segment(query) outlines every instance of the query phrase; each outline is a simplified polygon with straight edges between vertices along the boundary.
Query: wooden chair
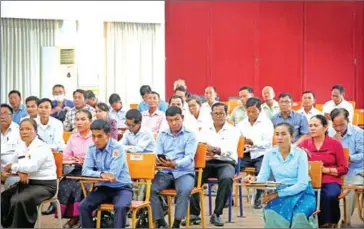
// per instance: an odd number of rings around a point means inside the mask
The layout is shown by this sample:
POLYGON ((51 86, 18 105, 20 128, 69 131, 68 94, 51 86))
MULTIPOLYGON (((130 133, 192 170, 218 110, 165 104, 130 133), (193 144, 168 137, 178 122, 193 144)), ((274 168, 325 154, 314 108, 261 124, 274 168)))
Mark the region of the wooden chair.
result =
POLYGON ((228 102, 228 115, 231 115, 232 111, 238 106, 242 103, 241 102, 239 99, 230 99, 228 102))
POLYGON ((323 104, 315 104, 315 108, 321 112, 323 111, 323 104))
POLYGON ((323 162, 321 161, 309 161, 309 175, 311 179, 311 183, 315 192, 317 192, 316 199, 317 203, 316 204, 316 210, 313 214, 317 221, 318 219, 318 214, 320 211, 320 200, 321 196, 322 178, 322 174, 323 162))
POLYGON ((64 131, 63 136, 64 141, 67 145, 67 143, 69 139, 72 134, 72 132, 68 132, 64 131))
POLYGON ((301 102, 293 102, 292 106, 292 110, 296 111, 300 109, 301 107, 301 102))
MULTIPOLYGON (((343 218, 339 220, 339 225, 344 221, 345 223, 349 221, 347 221, 346 204, 346 195, 348 194, 343 191, 346 189, 342 188, 341 192, 338 198, 343 201, 343 218)), ((349 148, 343 148, 344 152, 344 155, 347 162, 349 162, 350 151, 349 148)), ((344 185, 344 176, 341 176, 341 180, 343 185, 344 185)))
POLYGON ((354 101, 348 101, 352 104, 354 111, 356 107, 356 102, 354 101))
MULTIPOLYGON (((148 208, 148 214, 149 228, 154 228, 152 217, 152 211, 150 201, 151 185, 155 175, 155 170, 156 158, 154 153, 127 153, 127 161, 130 175, 135 184, 146 184, 146 196, 144 201, 132 201, 130 206, 130 210, 132 213, 132 221, 131 228, 135 228, 136 224, 136 219, 137 213, 140 209, 144 208, 148 208), (144 182, 135 181, 139 179, 144 179, 144 182)), ((96 228, 100 228, 101 224, 101 215, 102 211, 114 211, 114 205, 111 203, 106 203, 100 205, 97 210, 96 219, 96 228)))
POLYGON ((138 104, 130 104, 129 107, 130 105, 130 109, 137 109, 138 108, 138 104))
MULTIPOLYGON (((200 203, 202 228, 205 228, 204 204, 204 194, 203 189, 201 186, 203 169, 204 169, 206 165, 206 161, 207 145, 205 144, 199 143, 198 146, 197 151, 195 155, 194 162, 195 160, 195 169, 198 175, 197 178, 197 183, 196 187, 192 189, 191 195, 195 194, 199 194, 200 196, 200 203)), ((160 195, 165 196, 167 197, 168 203, 168 221, 170 227, 172 224, 171 208, 172 202, 172 198, 176 196, 177 194, 175 189, 165 189, 160 192, 160 195)), ((188 204, 188 206, 186 218, 186 228, 189 228, 190 220, 190 204, 188 204)))
POLYGON ((353 121, 353 125, 356 125, 362 128, 364 128, 364 109, 355 109, 354 114, 353 121))
POLYGON ((57 211, 57 215, 59 223, 59 228, 62 228, 62 223, 61 208, 60 203, 58 199, 59 183, 61 176, 62 178, 63 170, 63 154, 59 152, 53 152, 53 154, 55 161, 56 165, 57 183, 57 187, 55 195, 51 198, 47 200, 42 201, 38 207, 38 211, 37 226, 39 228, 41 228, 41 223, 42 209, 43 205, 47 203, 51 203, 55 202, 56 203, 57 211))

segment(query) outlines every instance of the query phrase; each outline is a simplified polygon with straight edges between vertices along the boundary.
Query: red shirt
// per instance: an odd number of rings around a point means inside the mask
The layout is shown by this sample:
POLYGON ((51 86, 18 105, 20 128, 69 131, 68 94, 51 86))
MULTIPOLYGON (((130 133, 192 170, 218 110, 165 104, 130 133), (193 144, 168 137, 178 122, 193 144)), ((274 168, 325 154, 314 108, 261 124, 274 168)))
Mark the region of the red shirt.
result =
POLYGON ((348 170, 348 163, 345 157, 342 145, 341 143, 333 138, 326 136, 324 141, 320 149, 316 149, 316 147, 313 141, 313 138, 310 138, 303 141, 299 146, 308 150, 310 154, 308 158, 309 161, 322 161, 324 167, 331 168, 336 168, 338 172, 338 177, 330 174, 322 174, 322 183, 335 183, 342 184, 341 176, 347 174, 348 170))

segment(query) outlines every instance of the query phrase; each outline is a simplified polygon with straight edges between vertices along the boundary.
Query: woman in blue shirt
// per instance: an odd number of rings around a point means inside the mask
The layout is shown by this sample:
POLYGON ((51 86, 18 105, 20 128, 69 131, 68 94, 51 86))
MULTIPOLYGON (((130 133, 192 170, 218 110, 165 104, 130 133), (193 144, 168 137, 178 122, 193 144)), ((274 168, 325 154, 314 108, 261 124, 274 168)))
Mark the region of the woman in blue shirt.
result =
MULTIPOLYGON (((275 135, 277 146, 266 152, 263 160, 261 169, 257 178, 257 182, 267 182, 271 173, 280 185, 276 191, 263 197, 263 203, 267 204, 263 211, 264 219, 266 228, 309 228, 318 227, 317 222, 312 215, 316 207, 316 198, 310 180, 308 169, 308 160, 306 152, 292 144, 294 128, 291 124, 285 123, 276 124, 275 131, 275 135)), ((253 178, 247 177, 245 182, 251 182, 253 178)))

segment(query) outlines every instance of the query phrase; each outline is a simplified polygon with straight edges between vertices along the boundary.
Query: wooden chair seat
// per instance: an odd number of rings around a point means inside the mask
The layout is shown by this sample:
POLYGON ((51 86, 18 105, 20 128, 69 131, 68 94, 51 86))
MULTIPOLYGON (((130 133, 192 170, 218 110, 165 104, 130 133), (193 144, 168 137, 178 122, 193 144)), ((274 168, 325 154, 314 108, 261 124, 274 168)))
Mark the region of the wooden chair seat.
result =
MULTIPOLYGON (((160 194, 166 196, 176 196, 177 194, 175 189, 165 189, 161 191, 160 194)), ((196 187, 192 189, 191 195, 202 191, 202 188, 196 188, 196 187)))
POLYGON ((256 171, 254 167, 248 167, 242 170, 244 171, 241 171, 249 174, 255 174, 256 171))
MULTIPOLYGON (((130 207, 130 209, 134 209, 146 207, 151 203, 148 201, 132 201, 130 207)), ((104 203, 99 206, 99 210, 106 211, 113 211, 114 209, 114 205, 111 203, 104 203)))
MULTIPOLYGON (((243 178, 243 176, 241 175, 235 175, 234 174, 233 181, 237 181, 243 178)), ((208 178, 208 181, 211 182, 216 182, 217 184, 217 178, 208 178)))

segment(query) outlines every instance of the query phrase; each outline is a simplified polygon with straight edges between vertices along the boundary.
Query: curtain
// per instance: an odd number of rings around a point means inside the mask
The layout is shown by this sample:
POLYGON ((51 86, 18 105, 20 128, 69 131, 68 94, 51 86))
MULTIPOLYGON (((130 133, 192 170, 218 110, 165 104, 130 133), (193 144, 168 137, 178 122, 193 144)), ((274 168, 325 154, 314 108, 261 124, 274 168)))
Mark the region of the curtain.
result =
POLYGON ((1 102, 8 102, 7 93, 11 90, 15 89, 21 91, 23 100, 29 95, 40 96, 41 84, 41 78, 40 74, 41 70, 41 46, 54 46, 56 32, 60 26, 61 21, 53 20, 16 19, 10 18, 1 18, 1 65, 1 102))
POLYGON ((114 22, 107 22, 105 26, 106 45, 105 46, 106 59, 105 66, 105 77, 100 88, 106 88, 103 96, 108 102, 108 96, 113 93, 118 93, 121 97, 124 104, 139 103, 141 99, 139 91, 141 85, 148 84, 164 98, 165 88, 164 81, 164 40, 161 39, 161 24, 134 23, 114 22))

